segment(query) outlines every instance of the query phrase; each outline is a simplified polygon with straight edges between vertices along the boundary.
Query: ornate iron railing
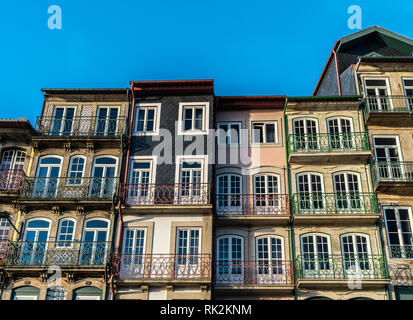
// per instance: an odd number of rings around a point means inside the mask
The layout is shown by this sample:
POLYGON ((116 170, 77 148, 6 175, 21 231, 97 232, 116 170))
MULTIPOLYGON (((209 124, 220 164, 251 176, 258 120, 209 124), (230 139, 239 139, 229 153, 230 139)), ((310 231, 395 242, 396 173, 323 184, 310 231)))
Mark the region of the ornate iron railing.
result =
POLYGON ((148 206, 165 205, 206 205, 211 203, 210 196, 210 183, 180 183, 178 184, 130 184, 122 185, 120 193, 125 204, 130 205, 144 205, 148 206))
POLYGON ((300 135, 294 134, 289 134, 289 152, 301 152, 305 153, 328 152, 365 151, 370 151, 368 136, 366 132, 353 132, 351 133, 327 133, 305 134, 300 135))
POLYGON ((375 193, 320 193, 314 192, 312 193, 304 193, 294 194, 291 200, 292 213, 295 215, 307 215, 314 214, 312 215, 349 214, 357 215, 362 214, 370 214, 379 215, 379 207, 377 197, 375 193))
POLYGON ((371 163, 372 177, 372 181, 374 185, 380 182, 413 182, 413 162, 390 162, 376 161, 371 163))
POLYGON ((218 215, 289 215, 289 196, 282 194, 216 194, 216 209, 218 215))
POLYGON ((413 245, 402 245, 404 246, 398 245, 390 245, 389 250, 390 248, 390 254, 391 258, 396 259, 413 259, 413 245))
POLYGON ((292 261, 287 261, 272 259, 263 259, 256 261, 228 260, 219 260, 215 262, 215 283, 218 285, 264 285, 269 286, 294 285, 293 265, 292 261))
POLYGON ((0 191, 13 192, 17 192, 20 188, 23 179, 25 175, 23 170, 0 169, 0 191))
POLYGON ((363 109, 365 120, 369 114, 372 113, 388 114, 395 113, 409 113, 413 112, 413 96, 367 96, 365 100, 365 105, 363 109))
POLYGON ((123 279, 182 279, 205 279, 207 280, 211 278, 211 256, 208 254, 183 255, 173 254, 119 254, 114 256, 113 261, 113 274, 123 279))
POLYGON ((57 241, 38 242, 40 241, 10 241, 6 257, 6 265, 11 266, 49 266, 72 267, 76 266, 87 267, 95 267, 104 266, 111 261, 111 242, 79 241, 57 241))
POLYGON ((39 136, 68 136, 91 137, 117 137, 126 132, 126 125, 127 127, 126 117, 122 116, 111 117, 87 116, 61 117, 50 116, 48 117, 38 117, 36 123, 36 131, 39 136))
POLYGON ((44 199, 48 200, 53 199, 89 199, 93 200, 100 199, 111 199, 118 189, 119 179, 118 177, 51 177, 47 178, 41 177, 24 177, 20 191, 20 199, 44 199))
POLYGON ((313 255, 308 255, 298 256, 296 260, 296 275, 297 279, 318 279, 322 280, 365 279, 387 279, 388 275, 384 257, 380 255, 348 254, 342 255, 315 254, 313 255))

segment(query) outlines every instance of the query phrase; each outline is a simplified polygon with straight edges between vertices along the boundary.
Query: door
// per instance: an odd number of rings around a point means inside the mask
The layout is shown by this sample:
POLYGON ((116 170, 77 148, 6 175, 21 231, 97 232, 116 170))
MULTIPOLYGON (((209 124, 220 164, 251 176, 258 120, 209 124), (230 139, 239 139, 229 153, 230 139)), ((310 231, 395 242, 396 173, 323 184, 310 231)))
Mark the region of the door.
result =
POLYGON ((55 107, 51 123, 50 130, 50 135, 55 136, 68 136, 72 134, 74 119, 75 111, 75 107, 55 107))
POLYGON ((102 157, 95 159, 94 164, 92 171, 92 176, 90 190, 90 194, 91 198, 103 198, 110 199, 115 191, 115 177, 117 166, 117 159, 108 157, 102 157))
POLYGON ((176 254, 176 261, 175 276, 178 278, 196 278, 201 276, 202 272, 202 263, 200 255, 200 229, 177 229, 176 254))
POLYGON ((328 121, 329 143, 330 147, 333 151, 353 149, 355 144, 354 141, 354 137, 352 137, 352 125, 350 119, 341 118, 329 119, 328 121))
POLYGON ((0 189, 10 189, 14 190, 19 188, 21 180, 23 176, 23 170, 26 153, 20 150, 8 150, 3 152, 2 159, 0 165, 0 189))
POLYGON ((267 284, 286 283, 286 273, 283 256, 283 250, 282 239, 275 237, 267 236, 265 237, 261 237, 256 239, 257 265, 256 267, 257 281, 258 284, 267 284))
POLYGON ((396 259, 413 259, 413 248, 412 221, 413 221, 410 207, 384 207, 383 210, 386 224, 386 228, 388 237, 389 249, 391 258, 396 259))
POLYGON ((243 207, 241 191, 242 189, 241 183, 242 179, 240 175, 221 175, 216 179, 218 180, 217 189, 217 210, 218 214, 243 214, 243 207))
POLYGON ((206 191, 202 189, 203 176, 203 170, 201 161, 183 161, 181 164, 180 176, 179 195, 179 204, 191 204, 202 203, 206 201, 205 196, 206 191))
POLYGON ((330 248, 328 238, 327 236, 316 234, 311 234, 313 235, 302 236, 301 241, 301 250, 302 254, 300 263, 302 272, 301 276, 306 279, 328 279, 333 277, 333 269, 334 267, 331 255, 330 254, 330 248))
POLYGON ((23 241, 21 245, 20 262, 21 265, 34 265, 39 266, 44 264, 46 257, 50 228, 50 222, 45 220, 41 220, 37 219, 28 222, 25 230, 23 241))
POLYGON ((152 163, 149 161, 136 161, 132 161, 130 176, 130 185, 127 192, 127 202, 130 204, 140 205, 144 205, 153 204, 156 194, 154 186, 150 184, 151 180, 152 163))
POLYGON ((294 128, 294 150, 300 152, 304 152, 314 150, 318 150, 319 146, 317 136, 317 123, 315 120, 307 119, 301 119, 297 120, 294 120, 293 124, 294 128))
POLYGON ((306 173, 297 176, 297 182, 298 200, 299 212, 305 214, 319 214, 325 212, 325 208, 323 196, 323 185, 322 176, 318 174, 306 173))
POLYGON ((399 145, 396 137, 374 137, 374 145, 376 160, 376 169, 380 180, 386 180, 403 179, 404 173, 404 169, 401 163, 401 158, 399 150, 399 145))
POLYGON ((343 265, 345 277, 354 278, 374 278, 374 266, 372 260, 371 262, 370 250, 367 236, 356 234, 341 236, 341 242, 343 258, 343 265))
POLYGON ((127 228, 124 232, 124 237, 122 254, 120 264, 120 273, 121 277, 143 277, 145 271, 144 267, 146 263, 144 254, 145 252, 145 229, 131 229, 127 228))
POLYGON ((244 261, 243 242, 243 238, 236 236, 224 236, 217 239, 217 282, 220 284, 242 284, 244 281, 244 271, 246 266, 244 261))
POLYGON ((118 117, 119 107, 98 107, 96 119, 95 130, 95 136, 115 136, 117 133, 118 121, 118 117))
POLYGON ((52 199, 56 197, 58 186, 62 159, 55 157, 46 157, 39 160, 36 176, 34 183, 33 192, 33 198, 41 198, 52 199))
POLYGON ((366 79, 365 82, 368 105, 371 111, 389 111, 393 109, 392 102, 390 98, 390 91, 388 87, 386 79, 366 79))
POLYGON ((83 232, 80 256, 80 265, 98 265, 102 266, 106 264, 108 242, 107 244, 109 223, 107 221, 94 219, 85 222, 85 226, 83 232))
POLYGON ((258 175, 254 177, 254 184, 255 188, 254 201, 255 214, 276 214, 280 210, 279 187, 279 181, 278 176, 272 175, 258 175))
MULTIPOLYGON (((335 174, 333 176, 335 191, 335 199, 337 211, 338 213, 355 214, 360 213, 362 206, 360 198, 360 188, 359 175, 352 173, 341 173, 335 174)), ((367 203, 362 205, 368 205, 367 203)))

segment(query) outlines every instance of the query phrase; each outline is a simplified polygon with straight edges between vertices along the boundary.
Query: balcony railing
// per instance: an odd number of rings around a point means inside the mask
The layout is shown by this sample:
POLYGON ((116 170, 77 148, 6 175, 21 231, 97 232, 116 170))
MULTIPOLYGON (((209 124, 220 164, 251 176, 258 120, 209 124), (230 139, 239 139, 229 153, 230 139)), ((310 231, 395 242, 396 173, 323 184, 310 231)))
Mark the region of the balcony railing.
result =
POLYGON ((162 254, 119 254, 114 257, 113 262, 113 271, 114 275, 124 279, 160 280, 165 279, 190 279, 209 280, 211 277, 211 258, 209 254, 182 255, 162 254))
POLYGON ((296 262, 297 274, 296 272, 297 279, 309 279, 332 280, 357 279, 387 279, 388 277, 385 261, 383 256, 379 255, 350 254, 340 255, 317 254, 319 255, 306 255, 297 257, 296 262))
POLYGON ((218 215, 244 215, 248 216, 255 215, 289 215, 289 199, 288 195, 280 194, 216 194, 216 209, 218 215))
POLYGON ((358 215, 362 214, 377 215, 379 214, 379 208, 376 193, 331 193, 331 194, 312 192, 314 193, 304 193, 294 194, 291 203, 293 215, 314 215, 351 214, 358 215))
POLYGON ((23 179, 25 175, 23 170, 0 169, 0 191, 11 192, 17 192, 20 188, 23 179))
POLYGON ((37 199, 44 199, 48 200, 55 199, 62 199, 60 200, 73 199, 80 200, 87 199, 91 200, 106 199, 104 200, 111 199, 118 189, 119 178, 115 177, 50 177, 46 178, 40 177, 24 177, 20 191, 20 198, 28 200, 37 199))
POLYGON ((372 162, 371 166, 372 172, 372 181, 374 185, 380 182, 413 182, 413 162, 389 162, 375 161, 377 162, 372 162))
POLYGON ((327 133, 305 134, 300 135, 292 134, 289 137, 289 152, 295 152, 311 153, 322 152, 336 152, 359 151, 369 151, 369 142, 367 133, 363 132, 356 132, 352 133, 327 133))
POLYGON ((78 116, 69 118, 61 117, 38 117, 36 123, 36 131, 39 136, 51 136, 55 137, 64 136, 93 137, 117 137, 126 132, 126 117, 122 116, 110 117, 88 116, 78 116))
POLYGON ((396 259, 413 259, 413 245, 402 245, 404 246, 398 245, 390 245, 390 254, 391 258, 396 259))
POLYGON ((102 267, 110 262, 111 254, 111 242, 74 241, 57 241, 38 242, 36 241, 11 241, 7 251, 6 266, 49 266, 72 267, 78 266, 83 267, 102 267))
POLYGON ((365 118, 371 113, 391 114, 392 113, 408 113, 413 112, 413 96, 367 96, 365 106, 363 110, 365 118))
POLYGON ((210 183, 199 183, 195 184, 191 183, 181 183, 179 184, 130 184, 122 185, 121 189, 121 193, 124 202, 129 205, 155 206, 160 205, 206 205, 211 203, 210 196, 210 183))
POLYGON ((268 286, 289 285, 293 285, 294 281, 292 261, 285 261, 273 259, 264 259, 257 261, 227 260, 220 260, 216 261, 215 282, 218 285, 264 285, 268 286))

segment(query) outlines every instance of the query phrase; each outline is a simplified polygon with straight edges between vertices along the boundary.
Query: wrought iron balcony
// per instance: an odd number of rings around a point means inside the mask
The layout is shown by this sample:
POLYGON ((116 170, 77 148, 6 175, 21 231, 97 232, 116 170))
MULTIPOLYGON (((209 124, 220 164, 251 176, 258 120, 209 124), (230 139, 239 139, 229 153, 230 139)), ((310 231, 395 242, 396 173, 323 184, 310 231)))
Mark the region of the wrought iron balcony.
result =
POLYGON ((364 115, 366 120, 368 118, 369 114, 373 113, 386 114, 409 113, 413 112, 413 96, 367 96, 365 106, 363 110, 364 115))
POLYGON ((321 152, 333 152, 366 151, 370 151, 368 136, 366 132, 354 132, 350 133, 327 133, 305 134, 299 135, 290 133, 288 147, 290 152, 314 153, 321 152))
POLYGON ((297 270, 296 275, 297 279, 307 279, 334 280, 357 279, 373 279, 380 280, 388 278, 387 268, 383 256, 379 255, 350 254, 338 255, 318 254, 320 255, 308 255, 298 256, 296 260, 296 266, 297 270))
POLYGON ((138 206, 181 205, 193 206, 200 205, 206 205, 211 204, 210 195, 210 183, 181 183, 179 184, 127 184, 121 186, 121 195, 125 204, 138 206))
POLYGON ((392 183, 413 183, 413 162, 385 162, 377 161, 371 163, 372 175, 372 181, 374 185, 383 182, 387 183, 391 182, 392 183))
POLYGON ((257 261, 227 260, 220 260, 216 261, 215 282, 218 285, 253 285, 280 286, 293 285, 294 283, 293 266, 292 261, 288 261, 265 259, 257 261))
POLYGON ((216 194, 216 206, 217 214, 222 216, 241 215, 249 216, 258 215, 289 215, 289 199, 288 195, 280 194, 216 194))
POLYGON ((396 259, 413 259, 413 245, 402 245, 404 246, 398 245, 390 245, 389 249, 391 258, 396 259))
POLYGON ((110 262, 111 254, 111 242, 75 241, 57 241, 37 242, 39 241, 13 241, 9 242, 6 258, 6 265, 23 267, 28 266, 34 266, 38 267, 42 266, 79 267, 103 267, 110 262))
POLYGON ((23 170, 0 169, 0 192, 17 192, 20 188, 23 179, 25 175, 23 170))
POLYGON ((122 116, 110 117, 88 116, 60 117, 38 117, 36 121, 36 131, 38 136, 61 137, 65 136, 80 137, 117 137, 126 132, 126 125, 127 127, 126 117, 122 116))
POLYGON ((210 280, 211 276, 211 258, 209 254, 182 255, 164 254, 145 254, 141 255, 127 254, 117 254, 113 260, 113 272, 115 276, 128 280, 161 280, 184 279, 210 280))
POLYGON ((53 200, 51 199, 68 200, 72 199, 81 200, 87 199, 90 200, 105 200, 112 199, 112 196, 116 193, 118 188, 119 178, 115 177, 52 177, 47 178, 39 177, 24 177, 20 191, 20 199, 31 200, 53 200))
POLYGON ((343 214, 347 215, 351 214, 356 215, 379 215, 379 208, 376 193, 329 193, 331 194, 314 192, 312 193, 304 193, 294 194, 291 200, 292 213, 295 215, 331 215, 336 214, 338 215, 343 214))

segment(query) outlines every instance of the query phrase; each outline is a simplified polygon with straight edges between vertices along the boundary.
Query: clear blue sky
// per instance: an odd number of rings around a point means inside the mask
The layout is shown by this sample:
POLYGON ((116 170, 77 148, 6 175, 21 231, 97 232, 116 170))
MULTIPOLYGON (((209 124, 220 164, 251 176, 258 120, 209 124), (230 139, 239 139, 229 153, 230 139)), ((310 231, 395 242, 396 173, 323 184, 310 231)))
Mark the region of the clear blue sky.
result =
POLYGON ((116 0, 21 0, 16 1, 2 1, 0 11, 1 40, 0 61, 1 118, 27 117, 33 124, 36 116, 40 115, 43 98, 40 88, 58 88, 127 87, 130 80, 215 79, 215 94, 220 95, 261 95, 266 94, 311 95, 334 43, 339 38, 357 31, 348 29, 347 21, 350 16, 347 12, 349 5, 360 5, 363 11, 363 28, 378 25, 413 39, 413 0, 370 0, 348 1, 338 0, 290 1, 258 0, 253 1, 235 0, 116 0), (49 15, 47 11, 50 5, 58 5, 62 8, 63 30, 50 30, 47 25, 49 15))

